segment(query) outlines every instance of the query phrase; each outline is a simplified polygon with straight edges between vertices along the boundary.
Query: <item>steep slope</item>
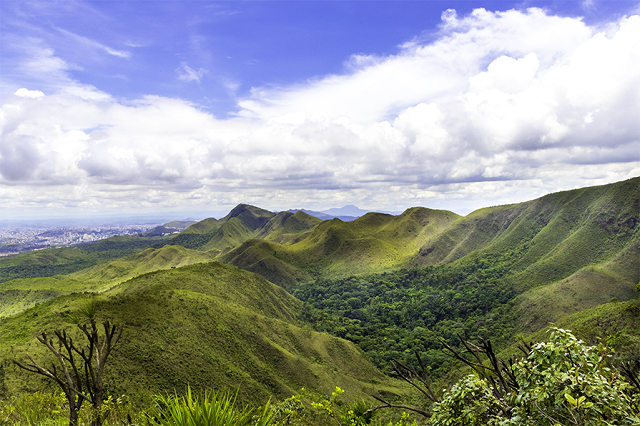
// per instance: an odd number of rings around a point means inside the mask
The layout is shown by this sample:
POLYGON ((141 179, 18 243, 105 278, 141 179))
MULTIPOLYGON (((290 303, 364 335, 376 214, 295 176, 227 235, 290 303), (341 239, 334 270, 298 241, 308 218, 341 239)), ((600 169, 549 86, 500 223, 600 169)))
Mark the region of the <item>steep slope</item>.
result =
POLYGON ((47 278, 20 279, 0 288, 0 317, 15 314, 33 305, 61 295, 82 291, 102 291, 114 285, 139 275, 157 270, 210 261, 223 250, 228 250, 255 236, 286 242, 291 242, 301 238, 321 221, 303 213, 294 214, 283 212, 278 215, 252 206, 239 205, 221 220, 206 219, 191 226, 183 233, 170 239, 160 238, 121 237, 106 241, 89 245, 74 249, 63 249, 26 253, 17 257, 13 262, 0 263, 0 269, 4 266, 8 276, 20 277, 22 275, 47 278), (137 250, 143 250, 133 255, 113 260, 113 253, 127 254, 137 250), (166 241, 182 244, 157 246, 166 241), (183 245, 196 247, 206 251, 187 249, 183 245), (72 272, 66 275, 59 275, 66 272, 72 272))
POLYGON ((611 259, 583 267, 576 272, 565 278, 549 284, 536 287, 523 293, 515 299, 514 315, 519 319, 519 328, 525 332, 531 332, 545 327, 551 323, 555 323, 565 316, 587 310, 614 300, 622 302, 633 299, 636 295, 634 291, 634 284, 640 282, 640 238, 636 237, 627 246, 611 259))
POLYGON ((210 251, 216 254, 238 246, 243 242, 255 237, 264 225, 277 214, 254 206, 239 204, 226 216, 218 220, 211 218, 196 223, 168 241, 168 244, 180 245, 186 248, 206 251, 210 251))
POLYGON ((214 218, 207 218, 192 225, 188 227, 188 228, 181 232, 181 234, 207 234, 212 232, 216 230, 221 224, 221 222, 214 218))
POLYGON ((638 203, 640 199, 640 177, 614 184, 555 193, 532 201, 514 205, 496 207, 479 210, 458 221, 449 229, 425 244, 409 266, 423 266, 449 263, 460 260, 467 261, 517 250, 517 261, 513 263, 512 270, 520 272, 517 281, 525 288, 552 282, 567 277, 588 265, 604 261, 624 250, 638 235, 639 224, 638 203))
MULTIPOLYGON (((100 318, 109 318, 113 323, 126 325, 121 343, 109 362, 106 382, 111 395, 125 394, 147 399, 152 393, 180 391, 187 386, 234 391, 240 389, 240 397, 253 402, 263 402, 270 397, 287 397, 304 387, 325 392, 338 385, 357 397, 380 388, 389 388, 389 381, 369 363, 351 343, 304 328, 302 303, 263 278, 235 267, 214 262, 178 268, 142 275, 99 295, 74 294, 43 303, 23 313, 0 322, 0 359, 4 360, 30 353, 41 359, 44 353, 32 336, 40 331, 61 328, 73 331, 73 326, 65 322, 62 313, 75 312, 92 300, 100 318)), ((5 383, 10 392, 40 388, 40 378, 12 369, 6 372, 5 383)))
POLYGON ((492 262, 508 271, 506 278, 517 291, 523 293, 515 301, 515 312, 523 331, 534 331, 564 316, 605 303, 611 299, 628 300, 634 296, 634 286, 640 279, 640 177, 608 185, 555 193, 526 203, 482 209, 458 221, 449 229, 426 244, 412 261, 411 266, 446 264, 468 265, 480 260, 492 262))
POLYGON ((0 283, 0 318, 16 314, 25 310, 39 303, 67 294, 76 292, 93 291, 99 289, 99 286, 88 285, 80 281, 74 280, 64 276, 62 277, 53 277, 33 278, 17 279, 0 283))
POLYGON ((338 219, 325 221, 316 226, 307 237, 291 245, 283 245, 263 240, 251 240, 220 258, 223 261, 263 275, 273 282, 286 287, 320 274, 324 276, 343 276, 353 274, 380 272, 402 266, 428 239, 441 232, 460 217, 456 213, 420 208, 412 208, 397 216, 378 213, 369 213, 351 222, 343 222, 338 219))
POLYGON ((167 269, 190 265, 196 263, 208 262, 213 260, 213 255, 193 250, 187 249, 181 246, 166 245, 158 249, 148 248, 137 254, 101 265, 69 275, 69 278, 88 283, 99 283, 105 286, 111 286, 125 281, 133 277, 158 270, 167 269))
POLYGON ((302 211, 298 211, 294 213, 287 211, 279 213, 271 219, 258 233, 257 238, 271 241, 283 244, 289 244, 297 242, 308 236, 311 230, 323 221, 302 211))

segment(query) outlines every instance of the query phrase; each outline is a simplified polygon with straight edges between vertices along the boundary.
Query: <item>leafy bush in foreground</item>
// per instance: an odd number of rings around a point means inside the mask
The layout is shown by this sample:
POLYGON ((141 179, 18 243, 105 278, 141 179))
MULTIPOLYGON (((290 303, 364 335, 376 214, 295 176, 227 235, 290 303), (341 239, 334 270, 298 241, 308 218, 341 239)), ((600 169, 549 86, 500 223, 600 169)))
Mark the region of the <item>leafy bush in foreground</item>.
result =
MULTIPOLYGON (((591 425, 595 426, 624 425, 640 425, 640 393, 637 369, 630 368, 614 369, 608 363, 611 351, 604 345, 588 346, 567 330, 551 328, 548 342, 522 346, 526 356, 506 362, 496 359, 487 341, 479 347, 463 341, 472 356, 464 362, 473 369, 474 373, 463 378, 445 392, 441 398, 434 397, 433 414, 427 423, 438 426, 455 425, 533 426, 542 425, 591 425), (485 364, 479 354, 487 355, 489 359, 485 364)), ((461 353, 454 353, 455 357, 462 361, 461 353)))

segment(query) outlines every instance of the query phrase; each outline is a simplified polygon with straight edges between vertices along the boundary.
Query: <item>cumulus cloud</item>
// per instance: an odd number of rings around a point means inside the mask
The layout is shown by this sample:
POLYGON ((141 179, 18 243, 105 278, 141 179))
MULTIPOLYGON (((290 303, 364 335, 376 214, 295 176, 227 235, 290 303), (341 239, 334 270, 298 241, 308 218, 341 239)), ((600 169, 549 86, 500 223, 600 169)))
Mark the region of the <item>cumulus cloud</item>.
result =
POLYGON ((29 90, 25 88, 19 88, 15 93, 16 96, 22 97, 33 98, 38 99, 44 96, 44 92, 37 90, 29 90))
MULTIPOLYGON (((530 199, 551 191, 611 182, 640 175, 640 17, 625 17, 601 33, 577 19, 550 16, 541 10, 494 12, 479 9, 461 18, 451 10, 444 13, 439 35, 432 41, 410 40, 394 55, 386 57, 355 56, 349 59, 346 74, 326 76, 303 84, 273 89, 257 88, 238 103, 240 109, 230 119, 217 119, 187 101, 154 96, 123 102, 70 79, 64 70, 70 67, 45 48, 35 55, 32 68, 55 70, 59 89, 46 96, 36 88, 20 89, 0 109, 0 184, 13 188, 51 187, 38 195, 44 204, 57 192, 66 204, 105 203, 113 206, 227 204, 250 202, 274 208, 329 206, 356 201, 363 206, 394 209, 415 205, 447 207, 446 201, 464 205, 492 194, 493 204, 530 199)), ((177 71, 180 80, 199 82, 207 70, 195 70, 183 63, 177 71)))

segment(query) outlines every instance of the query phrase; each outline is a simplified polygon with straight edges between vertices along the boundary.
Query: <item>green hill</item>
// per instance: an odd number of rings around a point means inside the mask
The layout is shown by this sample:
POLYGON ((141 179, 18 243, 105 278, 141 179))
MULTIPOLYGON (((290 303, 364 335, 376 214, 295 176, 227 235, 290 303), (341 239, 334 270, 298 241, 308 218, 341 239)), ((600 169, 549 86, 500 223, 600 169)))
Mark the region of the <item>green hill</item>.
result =
POLYGON ((338 219, 334 219, 320 223, 304 238, 292 244, 285 245, 263 240, 251 240, 219 258, 223 261, 263 275, 274 282, 288 288, 298 282, 310 279, 315 276, 342 276, 383 271, 401 267, 410 259, 425 242, 445 229, 459 218, 455 213, 421 208, 412 208, 397 216, 378 213, 369 213, 351 222, 343 222, 338 219))
POLYGON ((26 278, 49 277, 57 275, 69 274, 95 265, 136 253, 149 247, 162 247, 167 238, 161 237, 116 236, 88 244, 70 248, 49 249, 27 252, 8 257, 0 258, 0 282, 7 281, 18 278, 26 278))
MULTIPOLYGON (((435 371, 454 367, 441 354, 438 338, 443 338, 453 345, 458 341, 456 335, 489 339, 501 347, 511 344, 517 334, 531 334, 573 316, 576 327, 585 312, 592 312, 590 322, 610 321, 600 316, 599 308, 613 300, 622 305, 637 300, 636 285, 640 280, 640 177, 619 183, 552 194, 526 203, 483 209, 454 221, 440 233, 434 233, 409 261, 405 270, 380 274, 353 273, 350 277, 322 273, 312 279, 291 286, 291 292, 321 312, 316 317, 317 328, 354 340, 383 369, 393 358, 413 362, 413 349, 418 351, 435 371)), ((335 234, 324 234, 324 248, 333 237, 337 248, 346 243, 335 234)), ((638 343, 632 350, 640 351, 638 343)))
POLYGON ((76 292, 93 291, 98 290, 100 286, 95 286, 87 285, 86 283, 63 276, 59 277, 29 278, 12 280, 0 284, 0 318, 16 314, 25 310, 39 303, 67 294, 76 292))
POLYGON ((271 241, 283 244, 289 244, 297 242, 307 237, 313 228, 322 222, 322 220, 309 215, 302 211, 293 213, 287 211, 279 213, 271 219, 267 223, 258 233, 257 238, 271 241))
MULTIPOLYGON (((275 213, 241 204, 220 220, 207 219, 170 238, 119 237, 77 248, 34 252, 0 260, 0 325, 0 358, 10 358, 19 350, 36 350, 32 336, 38 330, 63 326, 62 311, 76 311, 93 296, 103 316, 127 325, 128 334, 116 356, 119 366, 110 377, 112 390, 146 395, 153 390, 170 390, 190 384, 202 387, 209 383, 235 390, 239 384, 251 401, 263 401, 268 395, 287 396, 302 386, 325 391, 339 384, 357 395, 373 390, 374 382, 387 383, 351 343, 312 331, 302 318, 313 318, 315 327, 356 342, 381 368, 390 358, 413 360, 412 350, 420 350, 433 368, 444 375, 452 365, 440 352, 439 336, 455 344, 457 334, 489 338, 504 349, 518 333, 537 333, 551 322, 576 329, 579 333, 607 333, 619 326, 629 349, 638 350, 636 285, 640 280, 640 177, 609 185, 560 192, 523 203, 480 209, 463 218, 451 212, 415 207, 398 216, 371 213, 347 223, 336 219, 323 222, 299 211, 275 213), (284 287, 306 302, 306 306, 280 288, 284 287)), ((6 378, 10 390, 37 389, 36 378, 25 382, 11 371, 6 378)))
POLYGON ((162 269, 168 269, 177 267, 186 266, 191 264, 211 261, 213 257, 211 254, 187 249, 181 246, 166 245, 161 248, 156 249, 152 248, 148 248, 139 253, 104 264, 95 266, 69 275, 70 278, 87 283, 98 283, 106 287, 125 281, 136 276, 162 269))
MULTIPOLYGON (((49 277, 17 279, 0 283, 0 317, 11 315, 22 311, 34 305, 59 296, 76 292, 96 292, 103 291, 117 284, 139 275, 162 269, 168 269, 198 263, 211 261, 214 255, 186 249, 180 246, 165 246, 158 249, 148 248, 137 254, 87 268, 71 274, 49 277)), ((59 261, 65 258, 55 252, 52 259, 59 261)))
MULTIPOLYGON (((111 395, 125 394, 146 400, 153 393, 185 389, 188 384, 195 388, 240 389, 240 397, 250 402, 263 402, 272 397, 284 398, 299 391, 301 387, 326 392, 338 385, 357 398, 377 389, 398 392, 397 388, 368 362, 352 343, 309 329, 302 320, 302 303, 263 278, 235 267, 214 262, 199 264, 145 274, 117 286, 107 292, 95 295, 75 294, 58 297, 0 322, 0 359, 11 359, 29 353, 41 359, 47 356, 32 336, 36 333, 57 328, 73 329, 62 314, 66 312, 76 312, 92 299, 100 318, 109 318, 113 323, 125 325, 125 333, 109 364, 106 381, 111 395)), ((5 385, 11 393, 42 389, 43 383, 37 376, 9 368, 5 373, 5 385)))
POLYGON ((500 253, 517 248, 521 250, 518 261, 513 265, 514 270, 523 272, 518 280, 525 286, 538 285, 558 280, 593 262, 605 259, 617 253, 637 237, 640 222, 638 201, 640 197, 640 177, 615 184, 554 193, 526 203, 481 209, 454 223, 450 228, 425 244, 410 265, 421 266, 450 263, 465 257, 469 259, 500 253))
POLYGON ((442 264, 466 265, 480 260, 492 262, 508 269, 508 280, 516 291, 524 293, 515 300, 519 321, 524 331, 534 331, 564 316, 607 302, 611 299, 628 300, 635 296, 634 286, 640 279, 640 177, 613 184, 554 193, 529 202, 479 210, 456 222, 447 230, 425 244, 409 265, 413 267, 442 264))

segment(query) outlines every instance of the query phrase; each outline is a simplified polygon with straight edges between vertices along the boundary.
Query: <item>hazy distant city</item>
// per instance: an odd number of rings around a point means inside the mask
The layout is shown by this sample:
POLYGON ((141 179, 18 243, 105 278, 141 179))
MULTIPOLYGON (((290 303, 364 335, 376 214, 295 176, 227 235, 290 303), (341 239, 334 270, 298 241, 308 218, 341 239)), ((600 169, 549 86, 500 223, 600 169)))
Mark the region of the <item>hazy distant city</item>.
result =
POLYGON ((133 235, 143 233, 157 227, 160 224, 147 224, 143 225, 128 225, 65 227, 28 227, 0 228, 0 256, 4 256, 32 250, 51 248, 65 247, 92 242, 118 235, 133 235))

